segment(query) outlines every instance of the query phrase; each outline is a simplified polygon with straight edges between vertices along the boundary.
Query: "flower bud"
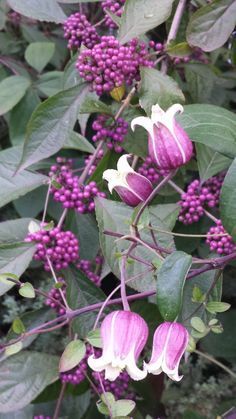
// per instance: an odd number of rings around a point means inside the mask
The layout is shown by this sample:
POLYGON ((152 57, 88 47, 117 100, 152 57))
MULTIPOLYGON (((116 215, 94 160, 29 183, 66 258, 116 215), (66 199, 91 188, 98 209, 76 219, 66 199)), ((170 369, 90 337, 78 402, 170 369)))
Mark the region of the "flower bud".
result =
POLYGON ((114 188, 119 195, 122 200, 128 205, 132 206, 136 206, 147 199, 153 190, 151 182, 145 177, 134 171, 127 161, 129 155, 124 155, 119 158, 117 165, 117 170, 109 169, 103 172, 103 178, 108 181, 108 187, 111 194, 114 188))
POLYGON ((101 326, 101 334, 103 349, 101 358, 95 358, 92 354, 88 359, 88 365, 95 371, 100 372, 105 370, 105 379, 113 381, 117 378, 123 369, 126 369, 131 378, 135 380, 140 380, 146 378, 147 372, 138 368, 136 364, 138 358, 146 343, 148 335, 148 326, 141 316, 135 313, 128 311, 114 311, 105 317, 101 326))
POLYGON ((166 112, 162 110, 158 104, 152 107, 152 111, 151 118, 145 117, 136 117, 131 123, 131 128, 134 129, 135 125, 143 126, 148 132, 148 142, 149 154, 152 159, 160 169, 172 170, 185 164, 191 159, 193 152, 193 145, 187 134, 184 130, 176 121, 174 117, 177 112, 183 112, 183 107, 179 104, 175 104, 169 108, 166 112))
POLYGON ((188 344, 189 336, 186 328, 182 324, 178 323, 164 322, 157 328, 154 334, 153 342, 153 346, 151 358, 150 362, 148 364, 144 363, 144 369, 150 373, 157 375, 163 372, 167 374, 169 378, 175 381, 180 381, 183 377, 178 375, 178 370, 179 364, 188 344))

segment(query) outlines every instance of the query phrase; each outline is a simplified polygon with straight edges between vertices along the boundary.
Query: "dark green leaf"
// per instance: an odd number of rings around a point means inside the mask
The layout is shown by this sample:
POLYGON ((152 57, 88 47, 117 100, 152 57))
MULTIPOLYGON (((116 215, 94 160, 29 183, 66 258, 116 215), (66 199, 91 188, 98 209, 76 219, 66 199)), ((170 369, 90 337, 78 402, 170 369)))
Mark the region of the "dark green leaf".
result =
POLYGON ((169 56, 174 57, 183 57, 188 56, 192 53, 192 49, 191 48, 188 44, 187 42, 182 42, 180 43, 171 43, 167 46, 166 50, 169 56))
POLYGON ((200 47, 204 51, 212 51, 222 46, 228 39, 235 26, 236 5, 235 0, 214 0, 209 4, 202 7, 193 14, 189 22, 187 29, 187 39, 190 45, 200 47))
POLYGON ((66 227, 74 233, 79 240, 80 246, 80 259, 87 259, 91 260, 95 258, 98 253, 99 249, 99 241, 98 230, 96 222, 94 218, 91 214, 79 214, 78 212, 74 212, 69 215, 69 219, 66 227))
POLYGON ((17 163, 19 160, 19 155, 21 152, 21 148, 15 147, 0 152, 0 207, 5 205, 9 202, 35 189, 41 185, 47 182, 47 177, 41 174, 28 171, 29 170, 23 170, 22 172, 15 175, 15 170, 17 163))
POLYGON ((42 21, 59 23, 63 23, 66 18, 66 16, 60 7, 56 0, 49 0, 51 1, 45 0, 8 0, 10 7, 17 12, 27 17, 42 21))
POLYGON ((28 125, 26 140, 24 145, 23 154, 19 168, 21 170, 35 163, 56 153, 62 147, 72 130, 77 118, 81 102, 88 91, 88 86, 83 84, 59 93, 56 95, 51 97, 38 106, 31 118, 28 125))
POLYGON ((40 72, 44 69, 51 59, 55 51, 55 44, 51 42, 34 42, 29 45, 25 51, 25 58, 29 65, 39 72, 40 72))
MULTIPOLYGON (((211 67, 200 63, 196 63, 192 64, 190 63, 185 66, 185 75, 189 92, 194 103, 210 103, 214 102, 213 99, 213 94, 215 89, 217 78, 211 67)), ((215 104, 221 104, 220 102, 215 104)))
POLYGON ((155 69, 142 67, 141 70, 141 79, 140 100, 140 104, 147 114, 150 115, 152 106, 158 103, 161 107, 165 109, 174 103, 178 102, 182 103, 185 99, 183 94, 177 83, 170 77, 161 73, 161 72, 155 69))
POLYGON ((204 145, 199 143, 195 145, 197 153, 197 160, 199 172, 200 177, 203 182, 207 180, 211 177, 215 175, 228 168, 232 161, 232 160, 204 145))
POLYGON ((31 218, 21 218, 23 219, 19 219, 7 221, 0 223, 0 246, 3 247, 4 243, 6 244, 13 243, 23 242, 28 232, 28 227, 31 220, 31 218))
POLYGON ((234 158, 236 154, 236 117, 232 112, 217 106, 202 104, 198 104, 194 105, 188 105, 184 107, 184 113, 178 116, 177 119, 181 125, 187 132, 192 140, 206 145, 214 150, 227 156, 234 158))
POLYGON ((137 126, 135 129, 135 132, 130 129, 129 129, 128 133, 125 138, 124 143, 122 143, 122 147, 129 153, 131 153, 143 158, 147 157, 148 151, 148 139, 147 132, 145 131, 141 128, 137 126))
POLYGON ((30 80, 22 76, 18 76, 14 75, 6 78, 0 82, 0 116, 6 113, 10 110, 22 99, 30 85, 30 80))
POLYGON ((63 90, 63 75, 64 73, 60 71, 51 71, 41 75, 37 83, 37 87, 41 93, 47 97, 49 97, 55 95, 61 91, 63 90))
POLYGON ((220 209, 221 219, 224 226, 226 230, 235 240, 236 238, 236 187, 235 189, 236 181, 236 158, 231 165, 227 173, 223 183, 221 191, 220 204, 220 209))
POLYGON ((170 16, 173 0, 160 0, 157 2, 153 2, 153 0, 146 0, 144 3, 143 0, 126 0, 123 14, 120 23, 119 33, 118 37, 119 41, 123 44, 140 35, 145 33, 166 21, 166 20, 170 16))
POLYGON ((23 351, 3 361, 0 365, 0 413, 6 413, 19 410, 27 405, 40 394, 45 387, 57 379, 58 375, 58 357, 53 355, 34 352, 23 351))
MULTIPOLYGON (((82 308, 92 304, 95 304, 99 302, 103 302, 106 298, 105 294, 80 271, 74 267, 73 269, 67 270, 66 278, 67 286, 67 300, 70 307, 74 309, 77 308, 82 308)), ((75 333, 78 333, 79 337, 84 338, 86 337, 89 331, 93 328, 97 313, 96 311, 91 311, 85 314, 81 314, 73 320, 73 329, 75 333)))
POLYGON ((40 100, 36 92, 32 89, 28 89, 25 95, 18 104, 14 107, 10 113, 9 127, 9 131, 11 142, 14 146, 22 144, 24 142, 26 133, 26 127, 33 112, 36 107, 40 102, 40 100))
POLYGON ((112 115, 112 111, 110 106, 107 105, 103 102, 97 99, 90 98, 86 98, 82 104, 80 109, 80 113, 102 113, 110 115, 112 115))
POLYGON ((158 272, 157 287, 157 304, 160 311, 164 319, 170 321, 174 321, 177 317, 181 309, 182 305, 183 291, 186 277, 191 266, 192 260, 191 256, 181 251, 177 251, 168 256, 164 261, 160 268, 158 272))

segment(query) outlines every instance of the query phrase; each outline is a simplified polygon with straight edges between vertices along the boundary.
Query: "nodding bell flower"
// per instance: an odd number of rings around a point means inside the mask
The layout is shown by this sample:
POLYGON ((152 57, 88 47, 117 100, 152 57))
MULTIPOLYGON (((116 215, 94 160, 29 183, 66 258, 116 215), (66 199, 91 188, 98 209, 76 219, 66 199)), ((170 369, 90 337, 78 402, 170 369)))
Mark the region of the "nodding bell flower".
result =
POLYGON ((88 365, 95 371, 100 372, 105 370, 105 379, 113 381, 117 378, 123 369, 126 369, 131 378, 135 380, 140 380, 146 378, 147 372, 138 368, 136 364, 138 358, 146 343, 148 335, 148 327, 145 321, 138 314, 127 311, 114 311, 105 317, 101 325, 101 335, 103 347, 102 357, 96 359, 92 354, 88 359, 88 365))
POLYGON ((108 187, 111 194, 114 188, 118 194, 123 201, 128 205, 132 206, 136 206, 147 199, 151 193, 153 189, 151 182, 145 177, 139 174, 132 169, 128 162, 129 155, 126 154, 120 157, 117 164, 117 170, 109 169, 104 171, 103 178, 108 181, 108 187))
POLYGON ((144 363, 144 369, 148 372, 157 375, 163 372, 167 374, 169 378, 175 381, 180 381, 183 376, 179 376, 178 371, 179 364, 188 344, 189 337, 188 333, 186 329, 182 324, 178 323, 165 322, 159 326, 158 326, 154 334, 153 343, 153 347, 152 352, 151 359, 149 363, 144 363))
POLYGON ((153 161, 161 169, 166 169, 170 170, 181 166, 188 162, 191 158, 193 153, 193 145, 187 134, 181 126, 176 122, 175 117, 176 113, 183 112, 183 107, 179 104, 172 105, 165 113, 158 104, 152 107, 151 118, 141 116, 133 119, 131 123, 131 128, 134 130, 135 125, 139 125, 145 128, 148 132, 148 142, 149 154, 153 161))

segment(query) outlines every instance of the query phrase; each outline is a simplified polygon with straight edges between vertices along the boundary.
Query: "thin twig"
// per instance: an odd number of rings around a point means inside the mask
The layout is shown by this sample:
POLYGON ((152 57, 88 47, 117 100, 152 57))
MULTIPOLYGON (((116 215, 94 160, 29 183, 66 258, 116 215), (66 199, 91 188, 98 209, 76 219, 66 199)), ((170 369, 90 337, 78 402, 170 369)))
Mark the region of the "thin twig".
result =
POLYGON ((211 362, 218 366, 225 371, 235 379, 236 379, 236 374, 229 368, 219 361, 217 360, 212 356, 197 349, 193 351, 198 355, 204 358, 210 362, 211 362))
POLYGON ((53 419, 58 419, 59 417, 60 410, 62 402, 65 392, 67 384, 68 383, 63 383, 61 389, 56 405, 55 411, 53 415, 53 419))

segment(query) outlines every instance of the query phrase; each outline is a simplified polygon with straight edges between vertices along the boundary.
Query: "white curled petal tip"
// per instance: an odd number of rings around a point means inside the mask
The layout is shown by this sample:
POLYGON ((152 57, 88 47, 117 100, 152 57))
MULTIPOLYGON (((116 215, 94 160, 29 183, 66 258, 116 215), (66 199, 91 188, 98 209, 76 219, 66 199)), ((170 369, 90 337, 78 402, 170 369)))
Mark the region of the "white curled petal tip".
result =
POLYGON ((131 156, 131 154, 125 154, 121 156, 118 161, 117 164, 118 173, 121 174, 132 172, 134 171, 130 165, 129 166, 128 160, 131 156))
POLYGON ((175 115, 179 113, 183 113, 184 111, 184 109, 182 105, 180 104, 175 104, 168 108, 168 110, 166 112, 166 116, 169 118, 173 119, 175 115))
POLYGON ((119 185, 119 174, 117 170, 112 169, 108 169, 103 172, 103 179, 105 179, 108 183, 108 188, 110 192, 111 194, 112 192, 112 191, 117 184, 118 183, 119 185))
POLYGON ((131 129, 134 131, 135 126, 137 125, 141 126, 148 131, 151 136, 153 132, 153 123, 151 119, 147 117, 139 116, 141 117, 134 118, 131 122, 131 129))
POLYGON ((100 372, 106 368, 107 366, 107 362, 104 358, 103 356, 99 357, 100 358, 95 358, 94 355, 90 355, 87 361, 89 367, 95 371, 100 372))
POLYGON ((138 381, 143 380, 147 375, 147 370, 142 370, 138 368, 134 360, 133 361, 129 361, 127 364, 126 369, 128 373, 133 380, 138 381))
POLYGON ((112 367, 111 365, 107 365, 105 369, 105 379, 109 380, 110 381, 115 381, 118 376, 119 376, 121 372, 120 368, 116 367, 112 367))

